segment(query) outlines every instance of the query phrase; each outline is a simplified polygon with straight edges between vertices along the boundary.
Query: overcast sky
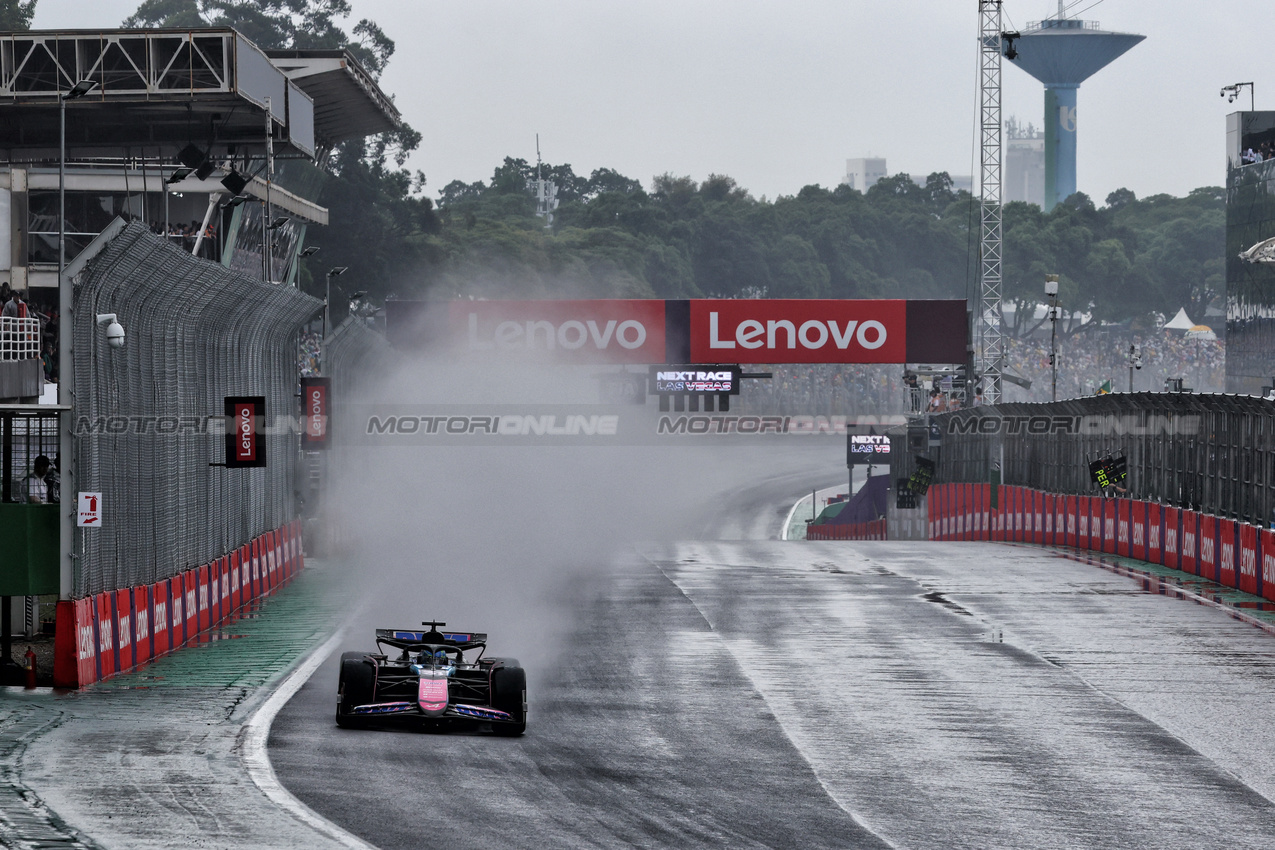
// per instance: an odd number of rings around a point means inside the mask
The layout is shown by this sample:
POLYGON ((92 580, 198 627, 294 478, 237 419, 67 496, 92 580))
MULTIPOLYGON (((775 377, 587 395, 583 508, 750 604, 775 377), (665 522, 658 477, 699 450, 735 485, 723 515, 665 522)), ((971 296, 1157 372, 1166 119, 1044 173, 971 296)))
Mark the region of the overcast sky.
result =
MULTIPOLYGON (((729 174, 756 196, 793 194, 806 184, 836 185, 844 174, 847 157, 883 156, 891 172, 976 174, 975 138, 978 7, 976 0, 544 0, 352 0, 356 18, 371 17, 397 42, 397 51, 381 83, 424 139, 409 166, 427 173, 431 195, 452 179, 485 180, 506 155, 534 159, 537 132, 546 162, 571 164, 579 175, 607 166, 647 184, 663 171, 702 179, 710 173, 729 174)), ((1147 39, 1081 86, 1078 103, 1078 187, 1100 203, 1115 188, 1181 195, 1197 187, 1224 183, 1224 115, 1237 108, 1218 95, 1221 85, 1254 80, 1259 108, 1275 106, 1267 21, 1253 0, 1080 0, 1074 9, 1110 30, 1145 34, 1147 39)), ((34 27, 115 27, 138 6, 137 0, 39 0, 34 27)), ((1043 113, 1042 86, 1006 62, 1004 113, 1040 125, 1043 113)), ((1057 0, 1006 0, 1006 28, 1020 28, 1057 10, 1057 0)))

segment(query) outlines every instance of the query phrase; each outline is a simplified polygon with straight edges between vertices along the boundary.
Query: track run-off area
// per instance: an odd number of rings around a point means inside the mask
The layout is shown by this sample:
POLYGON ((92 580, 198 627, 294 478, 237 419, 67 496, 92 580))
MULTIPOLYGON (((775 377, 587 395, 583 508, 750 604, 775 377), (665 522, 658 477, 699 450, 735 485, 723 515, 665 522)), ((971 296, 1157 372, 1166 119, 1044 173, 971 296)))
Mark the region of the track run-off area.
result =
POLYGON ((10 793, 0 811, 0 842, 15 845, 14 818, 29 817, 49 832, 24 846, 147 847, 686 847, 1131 848, 1268 847, 1275 830, 1275 738, 1267 718, 1275 700, 1274 637, 1210 607, 1143 590, 1143 584, 1046 547, 988 543, 779 541, 780 527, 799 497, 836 480, 807 473, 758 475, 671 542, 617 542, 608 563, 570 593, 568 612, 537 648, 502 645, 500 620, 456 624, 490 632, 493 652, 520 656, 528 668, 531 712, 525 737, 338 729, 333 721, 338 653, 369 647, 372 627, 388 626, 354 603, 362 592, 334 562, 306 572, 227 639, 179 652, 141 672, 71 694, 4 692, 6 749, 0 755, 10 793), (264 751, 277 791, 268 797, 249 770, 245 727, 294 665, 340 630, 341 638, 273 719, 264 751))

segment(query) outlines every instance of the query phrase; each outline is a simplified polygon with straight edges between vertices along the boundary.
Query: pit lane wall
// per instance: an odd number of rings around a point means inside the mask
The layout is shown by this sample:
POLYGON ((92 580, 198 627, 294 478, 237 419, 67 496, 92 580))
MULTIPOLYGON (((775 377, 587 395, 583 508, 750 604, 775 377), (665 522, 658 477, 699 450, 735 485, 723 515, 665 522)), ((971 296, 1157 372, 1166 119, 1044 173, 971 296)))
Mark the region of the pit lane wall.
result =
POLYGON ((807 528, 806 540, 887 540, 887 522, 885 518, 872 521, 857 523, 810 525, 807 528))
POLYGON ((138 667, 183 646, 191 644, 255 600, 276 592, 304 567, 300 521, 295 521, 255 537, 248 543, 208 563, 154 583, 98 593, 92 596, 58 602, 54 679, 56 687, 82 687, 138 667))
POLYGON ((1083 550, 1118 555, 1169 567, 1275 601, 1275 530, 1198 511, 1138 499, 1058 494, 1021 486, 961 483, 932 484, 927 494, 929 538, 935 540, 1003 541, 1075 547, 1083 550))

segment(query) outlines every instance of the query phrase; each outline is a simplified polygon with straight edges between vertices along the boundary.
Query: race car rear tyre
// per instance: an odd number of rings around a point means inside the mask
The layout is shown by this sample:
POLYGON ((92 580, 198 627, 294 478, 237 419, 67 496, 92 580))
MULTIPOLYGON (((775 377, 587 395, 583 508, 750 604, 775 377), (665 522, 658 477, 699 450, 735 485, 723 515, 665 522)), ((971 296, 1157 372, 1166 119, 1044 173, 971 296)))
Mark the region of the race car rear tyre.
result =
MULTIPOLYGON (((492 678, 492 706, 509 714, 514 718, 514 722, 492 722, 491 726, 494 734, 505 736, 520 736, 526 731, 526 676, 523 668, 516 666, 505 666, 493 671, 492 678)), ((518 663, 512 659, 504 659, 506 665, 518 663)))
POLYGON ((494 668, 507 667, 516 668, 521 666, 519 661, 515 658, 507 657, 496 657, 488 659, 493 665, 494 668))
POLYGON ((369 704, 374 701, 375 669, 372 662, 365 660, 366 652, 345 652, 341 657, 336 721, 339 726, 347 728, 358 726, 363 718, 352 714, 353 707, 369 704))

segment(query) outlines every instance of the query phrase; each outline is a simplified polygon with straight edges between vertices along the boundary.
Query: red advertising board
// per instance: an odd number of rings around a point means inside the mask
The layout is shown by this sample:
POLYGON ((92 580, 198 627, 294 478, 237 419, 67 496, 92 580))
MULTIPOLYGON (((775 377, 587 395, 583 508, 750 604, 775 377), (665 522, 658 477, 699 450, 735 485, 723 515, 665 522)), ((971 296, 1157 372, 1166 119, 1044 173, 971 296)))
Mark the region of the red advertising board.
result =
POLYGON ((114 674, 118 668, 117 663, 116 626, 114 607, 114 593, 102 593, 93 597, 97 622, 96 632, 98 641, 98 672, 97 679, 101 679, 114 674))
POLYGON ((1188 509, 1184 509, 1180 511, 1181 521, 1181 526, 1179 552, 1180 569, 1191 574, 1198 574, 1197 554, 1198 538, 1198 513, 1188 509))
POLYGON ((196 582, 197 618, 197 627, 200 632, 206 631, 211 626, 211 608, 212 598, 210 583, 210 569, 208 565, 203 565, 192 571, 196 582))
POLYGON ((1173 507, 1165 506, 1162 508, 1163 522, 1163 565, 1175 569, 1181 569, 1181 531, 1180 524, 1182 510, 1173 507))
POLYGON ((1135 559, 1145 561, 1147 548, 1146 529, 1146 514, 1147 504, 1142 501, 1131 501, 1129 508, 1130 542, 1128 555, 1135 559))
POLYGON ((1163 564, 1163 543, 1162 510, 1160 504, 1148 502, 1146 508, 1147 545, 1146 560, 1155 564, 1163 564))
POLYGON ((152 585, 150 589, 151 611, 152 657, 158 657, 164 655, 171 649, 170 583, 166 579, 152 585))
POLYGON ((1238 535, 1238 586, 1240 590, 1253 594, 1259 594, 1258 579, 1258 527, 1246 523, 1239 526, 1238 535))
POLYGON ((116 636, 116 642, 118 650, 118 671, 130 670, 134 665, 134 639, 133 596, 130 589, 114 591, 114 599, 117 629, 116 636))
POLYGON ((1238 588, 1238 579, 1236 570, 1238 534, 1236 522, 1228 519, 1218 518, 1216 522, 1216 529, 1217 545, 1216 549, 1217 565, 1217 580, 1226 587, 1238 588))
MULTIPOLYGON (((569 363, 600 363, 657 364, 684 361, 680 358, 667 359, 665 302, 661 300, 618 300, 547 301, 455 301, 449 307, 449 323, 453 345, 472 353, 514 354, 520 358, 543 359, 569 363)), ((776 362, 760 358, 748 362, 776 362)), ((700 358, 702 362, 724 362, 700 358)))
POLYGON ((692 300, 690 306, 691 361, 710 363, 895 363, 906 362, 906 301, 894 300, 739 299, 735 300, 692 300))
POLYGON ((1056 503, 1057 499, 1054 494, 1050 493, 1044 495, 1044 514, 1045 524, 1043 542, 1048 545, 1055 544, 1055 519, 1056 503))
POLYGON ((1115 503, 1116 519, 1116 554, 1127 557, 1130 551, 1130 533, 1131 507, 1129 499, 1116 499, 1115 503))
POLYGON ((224 410, 226 418, 225 453, 224 465, 229 468, 266 467, 266 443, 262 433, 266 413, 264 396, 246 397, 225 397, 224 410))
POLYGON ((329 444, 331 379, 318 377, 302 377, 301 384, 303 426, 301 438, 302 448, 308 450, 325 450, 329 444))
POLYGON ((1077 496, 1071 495, 1067 495, 1065 505, 1065 535, 1064 539, 1065 545, 1077 547, 1078 523, 1077 515, 1078 513, 1077 496))
POLYGON ((139 665, 150 660, 152 653, 151 625, 152 607, 150 598, 151 588, 147 586, 133 587, 134 647, 134 662, 139 665))
POLYGON ((185 632, 186 640, 190 641, 199 631, 198 582, 198 572, 194 570, 188 570, 180 576, 184 586, 184 596, 185 632))
POLYGON ((1116 518, 1116 501, 1112 499, 1101 499, 1102 525, 1102 551, 1114 554, 1116 550, 1117 537, 1116 518))
POLYGON ((1218 579, 1217 569, 1218 565, 1217 533, 1216 520, 1211 514, 1198 514, 1196 519, 1197 531, 1197 574, 1214 581, 1218 579))
POLYGON ((1275 601, 1275 530, 1264 529, 1260 533, 1260 557, 1261 567, 1259 587, 1259 593, 1265 599, 1275 601))

